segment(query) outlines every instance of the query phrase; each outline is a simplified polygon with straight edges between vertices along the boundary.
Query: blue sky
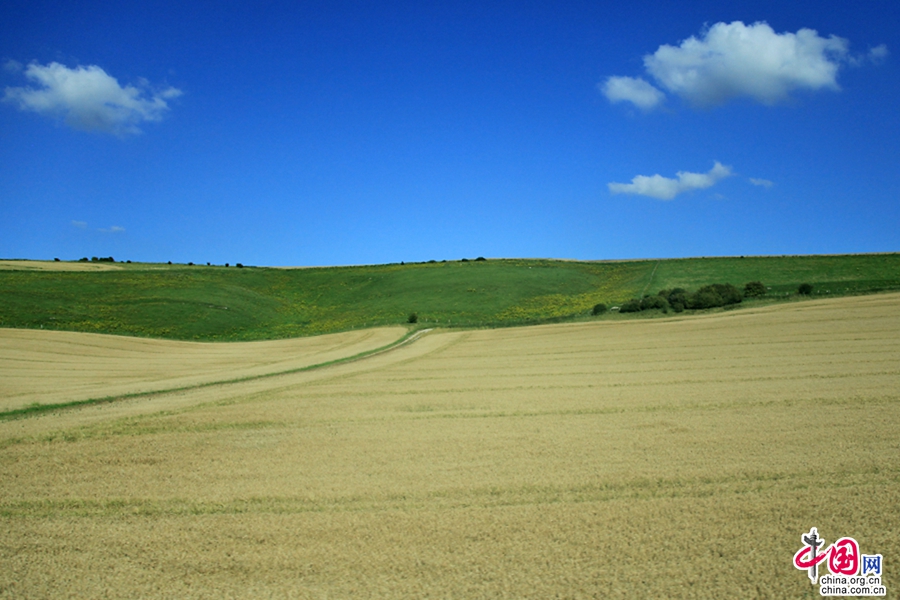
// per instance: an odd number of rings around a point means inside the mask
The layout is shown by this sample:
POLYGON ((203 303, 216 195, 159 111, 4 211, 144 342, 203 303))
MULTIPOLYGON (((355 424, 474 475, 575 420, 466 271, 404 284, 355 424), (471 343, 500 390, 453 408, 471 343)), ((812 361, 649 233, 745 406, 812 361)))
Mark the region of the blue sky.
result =
POLYGON ((0 257, 41 259, 113 256, 118 260, 275 265, 345 265, 485 256, 595 259, 900 251, 900 6, 895 0, 791 2, 276 2, 55 2, 4 0, 0 10, 0 257))

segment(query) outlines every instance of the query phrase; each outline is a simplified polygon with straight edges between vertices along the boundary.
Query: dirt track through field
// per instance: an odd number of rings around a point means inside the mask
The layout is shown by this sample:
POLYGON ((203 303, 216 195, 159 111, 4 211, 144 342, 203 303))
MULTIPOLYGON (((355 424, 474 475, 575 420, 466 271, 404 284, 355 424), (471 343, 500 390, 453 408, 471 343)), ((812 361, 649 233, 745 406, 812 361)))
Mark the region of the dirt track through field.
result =
POLYGON ((399 340, 407 331, 401 327, 362 330, 307 338, 259 342, 225 343, 182 342, 56 331, 0 329, 0 410, 19 408, 34 403, 51 404, 193 386, 214 382, 252 377, 299 369, 344 358, 385 346, 399 340))
MULTIPOLYGON (((328 368, 132 400, 0 423, 0 596, 198 597, 813 597, 818 591, 790 562, 802 534, 815 525, 828 542, 853 535, 864 553, 899 557, 900 443, 900 294, 884 294, 661 320, 570 324, 499 330, 435 331, 392 351, 328 368)), ((896 569, 884 575, 890 594, 900 589, 896 569)))

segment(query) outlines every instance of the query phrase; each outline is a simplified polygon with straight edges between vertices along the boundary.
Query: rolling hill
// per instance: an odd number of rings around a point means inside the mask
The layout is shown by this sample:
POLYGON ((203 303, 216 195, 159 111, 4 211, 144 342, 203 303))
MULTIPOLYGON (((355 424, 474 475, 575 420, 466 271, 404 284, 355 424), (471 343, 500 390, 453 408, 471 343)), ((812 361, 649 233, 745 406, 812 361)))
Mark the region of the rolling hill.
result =
MULTIPOLYGON (((769 289, 767 296, 752 304, 795 299, 798 284, 811 283, 815 297, 850 295, 900 289, 900 253, 859 255, 703 258, 595 262, 527 259, 499 259, 297 269, 185 265, 8 261, 0 265, 0 327, 65 330, 184 340, 225 341, 279 339, 406 323, 413 312, 421 325, 447 327, 497 327, 590 318, 591 309, 596 303, 614 304, 672 287, 695 289, 711 283, 730 283, 739 287, 750 281, 762 281, 769 289)), ((602 319, 633 318, 610 313, 602 319)))

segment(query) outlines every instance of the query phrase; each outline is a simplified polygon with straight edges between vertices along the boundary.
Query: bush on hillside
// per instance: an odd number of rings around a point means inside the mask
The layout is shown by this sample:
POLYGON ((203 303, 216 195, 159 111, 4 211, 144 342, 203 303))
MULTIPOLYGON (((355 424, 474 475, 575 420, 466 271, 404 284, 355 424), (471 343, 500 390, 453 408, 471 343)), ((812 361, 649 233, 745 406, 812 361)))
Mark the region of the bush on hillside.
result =
POLYGON ((753 281, 745 284, 744 289, 744 297, 749 298, 760 297, 766 294, 767 290, 766 286, 762 282, 758 281, 753 281))
POLYGON ((408 323, 413 324, 417 323, 418 321, 418 317, 417 313, 414 312, 409 315, 408 319, 408 323))
POLYGON ((632 299, 627 301, 620 306, 619 312, 622 313, 640 312, 641 308, 641 301, 637 299, 632 299))
POLYGON ((701 289, 690 296, 688 307, 692 309, 703 309, 721 306, 723 305, 722 298, 712 290, 708 289, 701 289))
POLYGON ((730 284, 714 284, 701 287, 696 293, 688 296, 688 308, 697 309, 701 309, 717 307, 740 303, 742 300, 742 294, 736 287, 730 284))
POLYGON ((592 310, 592 315, 599 315, 605 313, 607 310, 607 306, 603 303, 599 303, 595 305, 594 306, 592 310))
POLYGON ((742 291, 730 284, 712 284, 702 287, 693 294, 682 288, 675 288, 660 291, 654 301, 646 298, 642 301, 644 308, 658 308, 665 310, 668 306, 675 312, 679 313, 687 309, 703 309, 723 306, 740 303, 743 297, 742 291))
POLYGON ((671 308, 676 312, 681 312, 688 306, 688 291, 682 288, 674 288, 670 290, 661 290, 658 295, 665 298, 671 308))
POLYGON ((664 295, 661 293, 655 296, 645 296, 640 299, 635 298, 627 301, 620 306, 619 311, 623 313, 638 312, 646 310, 660 310, 667 312, 670 304, 664 295))
POLYGON ((711 287, 723 298, 724 305, 737 304, 742 302, 743 298, 742 292, 735 286, 731 284, 726 283, 724 284, 713 284, 711 287))
POLYGON ((640 310, 650 310, 654 309, 667 310, 669 306, 667 299, 665 297, 657 295, 658 296, 646 296, 640 300, 640 310))
POLYGON ((810 283, 804 283, 799 286, 798 291, 799 295, 809 295, 812 293, 813 287, 810 283))

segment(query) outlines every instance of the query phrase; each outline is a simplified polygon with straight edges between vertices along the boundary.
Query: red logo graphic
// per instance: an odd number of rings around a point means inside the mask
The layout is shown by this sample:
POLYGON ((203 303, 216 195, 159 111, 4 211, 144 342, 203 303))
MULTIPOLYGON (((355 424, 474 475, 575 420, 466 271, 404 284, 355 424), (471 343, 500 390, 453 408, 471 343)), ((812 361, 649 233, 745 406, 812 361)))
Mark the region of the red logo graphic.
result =
POLYGON ((857 543, 853 538, 845 537, 835 542, 828 550, 830 551, 829 564, 829 569, 833 574, 852 575, 856 575, 859 568, 859 548, 857 543))

